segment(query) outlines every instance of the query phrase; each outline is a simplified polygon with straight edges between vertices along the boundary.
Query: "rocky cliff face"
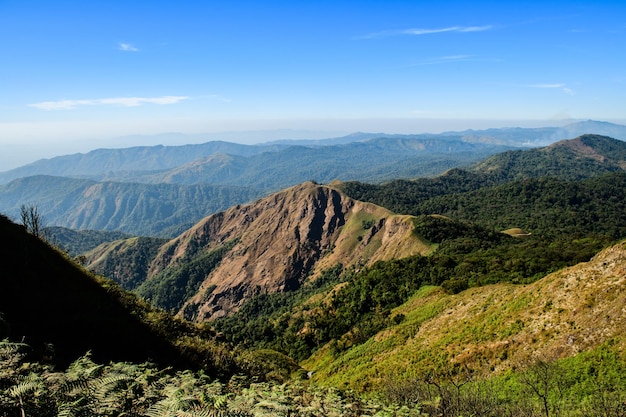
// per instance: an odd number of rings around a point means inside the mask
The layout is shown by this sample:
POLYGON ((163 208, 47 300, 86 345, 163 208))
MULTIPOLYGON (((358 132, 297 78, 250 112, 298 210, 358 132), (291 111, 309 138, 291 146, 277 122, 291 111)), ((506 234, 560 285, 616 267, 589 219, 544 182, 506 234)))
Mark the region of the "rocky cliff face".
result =
POLYGON ((162 246, 147 267, 146 280, 157 280, 187 262, 224 247, 230 247, 217 266, 206 272, 206 276, 193 295, 185 300, 179 314, 191 320, 200 321, 210 320, 234 312, 246 300, 255 295, 295 289, 308 279, 313 279, 323 270, 341 263, 345 266, 366 264, 377 260, 394 258, 427 252, 431 249, 413 232, 412 217, 398 216, 378 206, 353 200, 334 188, 309 182, 299 185, 246 205, 233 207, 226 211, 207 217, 190 229, 162 246))

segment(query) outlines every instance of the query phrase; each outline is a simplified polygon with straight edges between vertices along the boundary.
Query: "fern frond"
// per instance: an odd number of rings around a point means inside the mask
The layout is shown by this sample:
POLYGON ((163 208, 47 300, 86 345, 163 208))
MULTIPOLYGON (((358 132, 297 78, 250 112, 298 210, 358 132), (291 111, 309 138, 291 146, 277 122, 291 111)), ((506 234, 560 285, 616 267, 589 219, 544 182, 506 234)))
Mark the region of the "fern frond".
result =
POLYGON ((32 373, 24 377, 23 377, 21 382, 14 386, 9 389, 9 394, 14 397, 19 398, 25 398, 27 395, 42 389, 45 387, 43 381, 40 376, 34 373, 32 373))
POLYGON ((63 402, 58 405, 58 413, 57 417, 77 417, 81 416, 85 414, 84 412, 88 402, 84 397, 78 399, 74 401, 67 402, 63 402))

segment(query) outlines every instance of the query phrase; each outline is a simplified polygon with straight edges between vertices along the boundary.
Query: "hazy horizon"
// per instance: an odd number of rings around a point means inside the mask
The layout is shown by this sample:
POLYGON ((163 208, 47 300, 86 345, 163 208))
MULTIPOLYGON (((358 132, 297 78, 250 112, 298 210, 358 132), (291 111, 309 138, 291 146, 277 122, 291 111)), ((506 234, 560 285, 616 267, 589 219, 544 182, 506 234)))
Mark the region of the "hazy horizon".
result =
MULTIPOLYGON (((82 153, 104 148, 121 148, 137 146, 154 146, 158 145, 171 146, 202 143, 212 141, 224 141, 251 145, 283 140, 328 139, 341 137, 356 133, 413 134, 438 133, 471 130, 481 130, 493 128, 535 128, 563 126, 585 120, 559 120, 543 121, 529 120, 523 121, 465 120, 400 120, 396 119, 382 120, 371 119, 366 121, 332 121, 331 126, 337 128, 333 130, 323 130, 288 128, 192 133, 176 132, 142 133, 108 137, 77 138, 73 140, 39 141, 3 144, 4 151, 0 156, 0 173, 43 159, 48 159, 69 154, 82 153)), ((596 121, 626 125, 626 120, 598 120, 596 121)))
MULTIPOLYGON (((361 131, 405 134, 499 127, 526 127, 549 126, 572 120, 624 121, 626 88, 624 45, 626 41, 626 3, 609 1, 519 3, 483 1, 408 2, 399 0, 384 1, 304 2, 262 1, 153 3, 142 0, 80 3, 35 0, 30 2, 0 2, 0 52, 6 59, 0 70, 0 171, 45 157, 119 145, 110 139, 136 135, 154 135, 172 131, 190 135, 216 135, 222 132, 309 132, 313 139, 361 131)), ((286 137, 267 137, 258 142, 286 137)))

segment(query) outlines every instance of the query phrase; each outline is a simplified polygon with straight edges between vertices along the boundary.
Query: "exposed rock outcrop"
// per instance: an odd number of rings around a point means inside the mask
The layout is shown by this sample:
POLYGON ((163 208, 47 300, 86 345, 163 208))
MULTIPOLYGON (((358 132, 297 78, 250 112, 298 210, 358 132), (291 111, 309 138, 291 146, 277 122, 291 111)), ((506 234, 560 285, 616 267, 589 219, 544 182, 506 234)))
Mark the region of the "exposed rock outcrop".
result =
POLYGON ((353 200, 335 188, 308 182, 269 196, 248 205, 240 205, 207 217, 179 236, 163 245, 147 267, 146 280, 158 279, 185 262, 229 245, 229 249, 216 267, 206 272, 206 277, 193 296, 185 300, 179 314, 194 321, 210 320, 234 312, 246 300, 258 294, 293 290, 300 287, 307 279, 315 279, 320 272, 337 264, 361 266, 378 260, 395 258, 428 252, 431 248, 415 234, 412 217, 395 215, 382 207, 353 200))

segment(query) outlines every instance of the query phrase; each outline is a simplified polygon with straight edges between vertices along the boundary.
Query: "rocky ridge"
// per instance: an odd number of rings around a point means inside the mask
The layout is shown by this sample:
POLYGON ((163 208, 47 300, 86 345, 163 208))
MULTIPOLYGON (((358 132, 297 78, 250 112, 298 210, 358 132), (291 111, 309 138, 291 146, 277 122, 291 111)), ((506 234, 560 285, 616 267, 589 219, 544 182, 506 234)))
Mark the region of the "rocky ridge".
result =
MULTIPOLYGON (((274 194, 247 205, 240 205, 207 217, 185 232, 160 247, 145 269, 145 282, 162 279, 178 268, 213 251, 226 249, 218 264, 213 268, 204 272, 204 278, 192 296, 182 301, 184 305, 177 314, 195 321, 211 320, 235 311, 246 300, 259 294, 295 290, 308 280, 314 280, 322 271, 338 264, 357 267, 381 260, 426 253, 431 250, 431 246, 414 233, 414 225, 411 216, 399 216, 379 206, 354 200, 333 187, 307 182, 274 194)), ((97 266, 92 259, 88 258, 88 267, 97 266)), ((109 250, 107 256, 115 256, 115 250, 109 250)), ((104 250, 100 249, 94 253, 102 254, 104 250)), ((121 277, 110 276, 121 282, 121 277)), ((96 268, 96 272, 107 273, 96 268)), ((100 254, 99 265, 103 264, 100 254)))

